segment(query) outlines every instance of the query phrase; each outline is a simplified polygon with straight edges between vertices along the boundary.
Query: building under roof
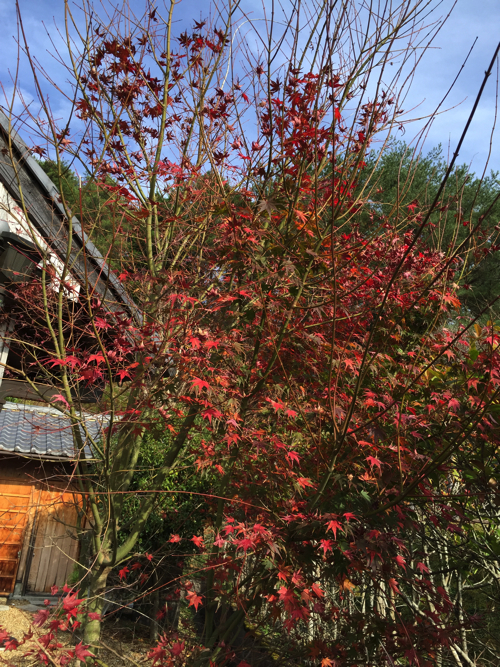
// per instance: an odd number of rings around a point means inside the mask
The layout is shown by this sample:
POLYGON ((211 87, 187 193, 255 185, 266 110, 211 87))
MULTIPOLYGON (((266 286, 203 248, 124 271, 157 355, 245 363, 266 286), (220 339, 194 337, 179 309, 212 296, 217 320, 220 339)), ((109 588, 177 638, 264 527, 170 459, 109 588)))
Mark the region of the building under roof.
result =
MULTIPOLYGON (((1 293, 0 304, 6 315, 0 324, 0 596, 16 593, 48 593, 53 585, 61 586, 68 581, 79 555, 79 542, 90 520, 78 461, 84 453, 86 459, 95 459, 89 437, 101 439, 105 417, 82 413, 83 452, 75 451, 70 420, 55 408, 41 403, 33 406, 32 401, 57 401, 61 390, 57 386, 40 384, 37 375, 26 382, 24 373, 15 374, 15 351, 9 343, 9 333, 16 331, 16 324, 1 293), (11 377, 2 377, 6 364, 11 370, 11 377), (12 398, 30 403, 13 402, 12 398)), ((86 236, 78 220, 73 218, 70 227, 55 186, 32 156, 28 147, 12 126, 5 114, 0 110, 0 286, 29 280, 29 270, 35 270, 40 252, 55 270, 56 277, 69 246, 70 285, 76 295, 84 284, 112 312, 124 312, 140 323, 140 313, 118 279, 97 249, 86 236)), ((82 403, 97 402, 102 388, 80 386, 78 395, 82 403)))

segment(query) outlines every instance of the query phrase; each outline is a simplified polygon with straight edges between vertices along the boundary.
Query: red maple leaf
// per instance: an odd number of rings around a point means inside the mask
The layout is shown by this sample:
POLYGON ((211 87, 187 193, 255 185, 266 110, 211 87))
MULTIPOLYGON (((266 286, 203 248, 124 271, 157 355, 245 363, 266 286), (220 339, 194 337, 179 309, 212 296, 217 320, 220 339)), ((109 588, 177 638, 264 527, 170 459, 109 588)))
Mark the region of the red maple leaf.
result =
POLYGON ((152 660, 152 667, 158 662, 163 663, 166 656, 166 651, 164 647, 160 644, 152 649, 147 655, 147 659, 152 660))
POLYGON ((185 642, 177 642, 173 644, 171 649, 170 650, 173 656, 179 656, 183 651, 185 647, 185 642))
POLYGON ((416 568, 420 571, 423 576, 424 573, 428 573, 429 571, 428 567, 422 562, 418 562, 416 568))
POLYGON ((324 591, 315 583, 313 583, 311 587, 312 590, 315 595, 320 598, 324 597, 324 591))
POLYGON ((404 558, 400 555, 399 555, 395 557, 395 559, 396 563, 401 567, 406 570, 406 562, 404 558))
POLYGON ((84 600, 77 598, 78 591, 75 593, 69 593, 63 600, 63 608, 67 615, 71 617, 76 617, 78 612, 78 608, 84 600))
POLYGON ((52 368, 58 365, 63 366, 70 366, 71 370, 74 370, 74 368, 82 363, 79 359, 72 355, 69 355, 63 359, 57 358, 52 359, 46 363, 48 364, 52 364, 52 368))
POLYGON ((34 627, 42 627, 47 621, 52 611, 48 609, 41 609, 34 615, 32 623, 34 627))
POLYGON ((95 657, 95 655, 88 650, 89 646, 83 644, 81 640, 76 646, 75 644, 74 652, 74 656, 79 660, 85 662, 87 657, 95 657))
POLYGON ((221 412, 218 410, 214 408, 208 408, 208 409, 202 412, 201 415, 203 419, 208 419, 211 424, 211 422, 212 418, 219 419, 223 416, 221 412))
POLYGON ((285 405, 282 403, 278 401, 275 401, 269 398, 266 398, 266 401, 270 403, 276 412, 279 410, 284 409, 285 405))
POLYGON ((332 520, 327 523, 326 531, 330 530, 335 533, 334 534, 334 538, 336 539, 336 534, 339 529, 343 531, 342 525, 336 520, 332 520))
POLYGON ((400 594, 399 588, 398 587, 397 582, 394 578, 390 578, 388 581, 388 583, 391 589, 396 593, 400 594))
POLYGON ((197 611, 198 607, 202 604, 202 596, 199 596, 196 592, 192 591, 187 594, 186 598, 189 602, 188 606, 194 606, 196 611, 197 611))
POLYGON ((215 541, 214 539, 214 546, 218 547, 219 548, 223 547, 226 543, 226 542, 219 534, 216 537, 215 541))
POLYGON ((312 482, 309 478, 299 477, 298 477, 296 481, 300 487, 304 489, 308 487, 314 488, 314 484, 312 482))
POLYGON ((202 548, 204 547, 204 542, 203 537, 199 536, 193 536, 191 539, 191 540, 197 547, 202 548))
POLYGON ((301 606, 292 610, 291 613, 292 619, 307 621, 310 615, 310 611, 307 607, 301 606))
POLYGON ((369 463, 371 468, 374 468, 372 467, 377 466, 381 472, 381 467, 382 463, 378 458, 371 456, 369 456, 365 458, 369 463))
POLYGON ((192 348, 195 349, 200 349, 201 345, 201 342, 199 338, 195 337, 191 337, 190 339, 189 337, 189 343, 190 343, 192 348))
POLYGON ((4 643, 4 649, 7 651, 15 650, 19 647, 19 643, 18 642, 15 638, 11 637, 4 643))
POLYGON ((234 542, 238 549, 240 548, 244 550, 245 554, 247 552, 249 548, 253 548, 255 546, 254 545, 253 541, 249 538, 242 538, 241 540, 237 540, 234 542))
POLYGON ((332 550, 333 544, 334 544, 332 540, 329 540, 323 539, 321 540, 320 541, 321 547, 323 550, 325 557, 327 552, 332 550))
POLYGON ((298 463, 300 463, 300 458, 298 453, 294 451, 291 451, 287 452, 286 456, 290 461, 293 467, 293 462, 295 461, 298 463))
POLYGON ((57 394, 52 396, 51 399, 54 402, 59 402, 63 403, 69 410, 69 404, 65 397, 61 394, 57 394))
POLYGON ((210 387, 209 383, 199 378, 196 377, 191 380, 194 388, 201 391, 203 388, 210 389, 210 387))
POLYGON ((286 609, 290 609, 297 605, 297 600, 295 596, 293 588, 282 587, 278 590, 279 598, 283 603, 286 609))

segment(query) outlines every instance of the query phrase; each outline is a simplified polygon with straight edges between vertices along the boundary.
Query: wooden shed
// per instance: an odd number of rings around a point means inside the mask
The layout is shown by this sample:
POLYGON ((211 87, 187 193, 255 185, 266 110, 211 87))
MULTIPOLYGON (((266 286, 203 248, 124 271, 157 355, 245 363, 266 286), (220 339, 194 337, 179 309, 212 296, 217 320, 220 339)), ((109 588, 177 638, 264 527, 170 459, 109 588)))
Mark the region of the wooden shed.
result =
MULTIPOLYGON (((0 413, 0 596, 31 593, 50 593, 52 586, 62 587, 71 575, 79 554, 78 531, 84 528, 83 502, 72 478, 76 456, 69 421, 53 409, 35 405, 6 402, 0 413)), ((86 429, 95 434, 101 430, 101 424, 97 417, 85 416, 86 429)))

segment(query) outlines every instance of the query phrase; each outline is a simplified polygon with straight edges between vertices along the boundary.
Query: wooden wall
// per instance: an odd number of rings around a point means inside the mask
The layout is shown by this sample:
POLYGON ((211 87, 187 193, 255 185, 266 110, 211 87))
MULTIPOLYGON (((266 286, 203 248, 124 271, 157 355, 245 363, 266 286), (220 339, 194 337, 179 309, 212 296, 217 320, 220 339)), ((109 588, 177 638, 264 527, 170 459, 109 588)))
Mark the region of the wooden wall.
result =
MULTIPOLYGON (((13 537, 22 537, 22 547, 15 580, 28 593, 49 593, 52 586, 62 587, 68 580, 78 556, 79 545, 75 535, 79 510, 82 504, 80 495, 72 491, 65 476, 64 464, 24 458, 13 454, 0 453, 0 526, 15 522, 15 534, 12 529, 4 530, 3 544, 0 532, 0 560, 6 573, 13 561, 7 558, 16 549, 13 537), (21 492, 14 494, 13 489, 21 492)), ((4 579, 3 588, 9 583, 4 579)), ((2 580, 0 571, 0 589, 2 580)))

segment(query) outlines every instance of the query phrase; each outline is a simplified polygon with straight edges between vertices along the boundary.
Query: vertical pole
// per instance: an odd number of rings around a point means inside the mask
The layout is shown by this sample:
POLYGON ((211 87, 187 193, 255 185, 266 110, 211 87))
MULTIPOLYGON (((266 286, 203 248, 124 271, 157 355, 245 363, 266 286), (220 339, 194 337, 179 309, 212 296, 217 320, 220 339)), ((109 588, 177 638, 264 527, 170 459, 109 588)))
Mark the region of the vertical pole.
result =
MULTIPOLYGON (((9 334, 14 330, 14 319, 12 318, 3 323, 0 328, 0 386, 1 386, 3 379, 9 351, 9 334)), ((4 296, 3 290, 0 290, 0 310, 3 308, 4 296)), ((5 402, 6 401, 0 398, 0 410, 5 402)))

